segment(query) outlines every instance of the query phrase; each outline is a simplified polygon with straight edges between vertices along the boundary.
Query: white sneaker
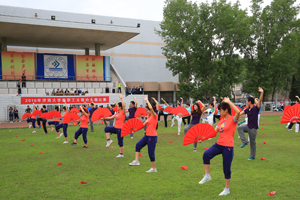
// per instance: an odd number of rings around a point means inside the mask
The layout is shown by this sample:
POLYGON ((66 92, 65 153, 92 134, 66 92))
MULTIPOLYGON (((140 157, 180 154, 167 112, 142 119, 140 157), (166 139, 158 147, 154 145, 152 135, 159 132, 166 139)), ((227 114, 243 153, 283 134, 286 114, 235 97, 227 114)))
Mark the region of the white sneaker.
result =
POLYGON ((31 132, 34 133, 36 133, 36 131, 31 132))
POLYGON ((172 127, 176 124, 174 123, 172 123, 171 126, 172 127))
POLYGON ((125 156, 122 154, 118 154, 120 155, 116 156, 116 158, 120 158, 125 156))
POLYGON ((61 133, 59 137, 63 136, 63 133, 61 133))
POLYGON ((9 123, 14 123, 12 121, 9 123))
POLYGON ((146 173, 150 173, 157 172, 157 169, 150 168, 150 170, 146 171, 146 173))
POLYGON ((211 138, 207 139, 209 140, 213 139, 211 138))
POLYGON ((130 138, 133 139, 133 136, 130 138))
POLYGON ((180 132, 178 132, 178 135, 180 135, 180 132))
POLYGON ((106 148, 107 147, 111 146, 110 145, 113 141, 114 140, 110 140, 108 141, 107 142, 106 148))
POLYGON ((211 180, 211 176, 207 177, 209 176, 204 175, 203 179, 199 182, 199 184, 203 184, 211 180))
POLYGON ((69 143, 68 142, 68 141, 64 141, 63 144, 69 143))
POLYGON ((140 164, 140 162, 138 161, 133 160, 131 163, 128 164, 131 166, 139 166, 140 164))
POLYGON ((220 196, 224 196, 230 194, 230 191, 225 189, 218 195, 220 196))
POLYGON ((29 130, 32 126, 33 125, 29 125, 29 130))

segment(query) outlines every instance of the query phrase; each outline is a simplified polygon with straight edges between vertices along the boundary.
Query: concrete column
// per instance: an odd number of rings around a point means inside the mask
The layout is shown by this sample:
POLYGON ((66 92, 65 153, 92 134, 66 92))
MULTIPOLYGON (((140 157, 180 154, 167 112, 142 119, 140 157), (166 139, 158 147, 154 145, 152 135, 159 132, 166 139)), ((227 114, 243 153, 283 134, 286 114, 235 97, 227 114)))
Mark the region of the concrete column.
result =
POLYGON ((89 55, 89 48, 85 48, 85 55, 89 55))
POLYGON ((99 43, 95 43, 95 56, 100 56, 100 44, 99 43))
POLYGON ((2 37, 1 40, 1 51, 7 51, 7 38, 6 37, 2 37))

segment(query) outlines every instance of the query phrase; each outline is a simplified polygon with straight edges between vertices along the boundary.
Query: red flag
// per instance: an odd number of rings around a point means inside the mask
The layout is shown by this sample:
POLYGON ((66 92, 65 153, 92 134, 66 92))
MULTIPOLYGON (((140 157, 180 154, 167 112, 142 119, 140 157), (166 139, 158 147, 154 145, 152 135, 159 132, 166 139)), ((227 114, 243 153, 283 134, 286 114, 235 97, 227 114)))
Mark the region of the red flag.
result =
POLYGON ((88 182, 80 181, 80 183, 85 184, 88 182))
POLYGON ((273 191, 268 194, 269 196, 273 196, 276 192, 277 191, 273 191))
POLYGON ((187 166, 181 166, 181 169, 186 170, 187 170, 187 166))
POLYGON ((62 163, 63 162, 59 162, 58 164, 57 162, 57 165, 61 165, 62 163))
POLYGON ((266 144, 266 142, 263 142, 263 144, 266 144))

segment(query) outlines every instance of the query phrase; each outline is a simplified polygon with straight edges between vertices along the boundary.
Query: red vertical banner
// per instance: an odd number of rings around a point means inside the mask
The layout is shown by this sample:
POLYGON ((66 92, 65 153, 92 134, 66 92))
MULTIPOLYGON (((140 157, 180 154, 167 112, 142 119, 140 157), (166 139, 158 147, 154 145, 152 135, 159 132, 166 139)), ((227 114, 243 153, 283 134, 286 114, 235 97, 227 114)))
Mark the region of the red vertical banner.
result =
POLYGON ((35 76, 35 70, 34 53, 28 53, 8 52, 1 52, 2 62, 2 71, 3 79, 14 80, 22 79, 21 78, 22 74, 24 73, 25 75, 27 80, 32 80, 35 76))
POLYGON ((94 81, 102 81, 104 80, 103 75, 103 56, 93 56, 81 55, 77 55, 76 58, 76 72, 77 80, 94 81))

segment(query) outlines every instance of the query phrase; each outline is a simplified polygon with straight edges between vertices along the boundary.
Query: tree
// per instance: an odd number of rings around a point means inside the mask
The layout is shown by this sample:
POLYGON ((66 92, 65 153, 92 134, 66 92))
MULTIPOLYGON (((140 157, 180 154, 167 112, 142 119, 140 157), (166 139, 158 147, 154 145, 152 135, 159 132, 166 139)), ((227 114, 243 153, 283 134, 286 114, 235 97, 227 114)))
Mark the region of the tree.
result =
POLYGON ((245 82, 243 84, 243 91, 246 92, 258 95, 257 87, 260 87, 264 88, 264 96, 272 94, 272 100, 273 102, 275 93, 286 87, 286 80, 292 77, 293 71, 288 69, 294 62, 298 56, 289 50, 294 45, 289 34, 292 31, 296 28, 296 18, 299 12, 299 6, 294 6, 295 0, 275 0, 263 9, 261 9, 262 0, 252 0, 251 13, 252 11, 252 17, 250 17, 250 26, 248 30, 249 36, 245 43, 242 45, 241 52, 244 56, 247 69, 247 74, 245 82))

